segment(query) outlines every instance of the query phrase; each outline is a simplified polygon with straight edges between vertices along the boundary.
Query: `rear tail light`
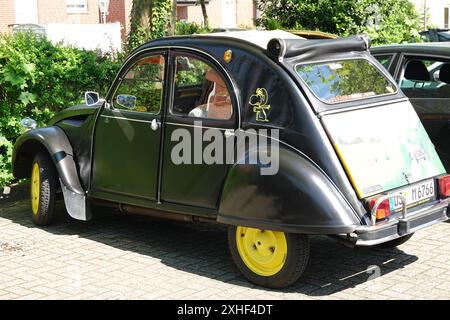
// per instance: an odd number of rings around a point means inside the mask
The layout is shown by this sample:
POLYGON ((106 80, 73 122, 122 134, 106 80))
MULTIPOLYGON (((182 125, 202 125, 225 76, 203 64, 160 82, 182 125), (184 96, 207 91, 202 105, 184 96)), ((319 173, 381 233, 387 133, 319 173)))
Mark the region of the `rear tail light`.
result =
MULTIPOLYGON (((389 217, 390 213, 390 208, 389 199, 385 199, 387 200, 382 201, 378 207, 375 214, 376 218, 376 220, 381 220, 386 218, 389 217)), ((375 205, 376 201, 377 203, 377 198, 374 198, 369 200, 369 209, 372 210, 375 205)))
POLYGON ((443 198, 450 197, 450 175, 448 175, 438 178, 439 192, 441 198, 443 198))

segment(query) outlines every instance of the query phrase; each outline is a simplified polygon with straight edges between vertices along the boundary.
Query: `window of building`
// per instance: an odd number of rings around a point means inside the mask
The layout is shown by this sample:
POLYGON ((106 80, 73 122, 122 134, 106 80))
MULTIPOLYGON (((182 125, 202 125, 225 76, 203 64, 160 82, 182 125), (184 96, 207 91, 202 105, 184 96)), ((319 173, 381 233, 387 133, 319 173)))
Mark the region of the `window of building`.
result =
POLYGON ((87 4, 87 0, 67 0, 67 13, 87 13, 88 11, 87 4))

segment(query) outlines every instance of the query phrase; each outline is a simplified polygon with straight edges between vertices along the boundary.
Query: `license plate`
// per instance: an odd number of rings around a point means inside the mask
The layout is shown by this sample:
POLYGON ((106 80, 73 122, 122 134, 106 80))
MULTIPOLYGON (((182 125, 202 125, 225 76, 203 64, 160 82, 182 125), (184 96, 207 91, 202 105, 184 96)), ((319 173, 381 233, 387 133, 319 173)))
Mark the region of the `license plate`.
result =
MULTIPOLYGON (((412 186, 409 186, 400 190, 395 192, 402 194, 406 199, 407 208, 426 202, 435 198, 435 187, 434 180, 431 179, 412 186)), ((398 211, 402 208, 402 204, 400 198, 392 198, 388 201, 390 201, 390 210, 398 211)))

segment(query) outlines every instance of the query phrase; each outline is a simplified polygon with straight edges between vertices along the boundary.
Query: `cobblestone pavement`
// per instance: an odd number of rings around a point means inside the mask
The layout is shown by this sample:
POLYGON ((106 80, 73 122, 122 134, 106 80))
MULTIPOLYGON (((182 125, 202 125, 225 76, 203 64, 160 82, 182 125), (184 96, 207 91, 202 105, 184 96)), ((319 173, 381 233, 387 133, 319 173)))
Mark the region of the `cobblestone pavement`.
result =
POLYGON ((281 291, 266 290, 249 284, 237 272, 228 253, 225 229, 218 226, 193 225, 166 221, 160 221, 138 216, 122 216, 98 212, 93 220, 87 223, 73 220, 64 215, 61 208, 53 226, 43 228, 35 227, 31 221, 27 202, 20 202, 0 209, 0 299, 372 299, 450 299, 450 223, 442 223, 417 233, 410 241, 396 249, 348 248, 326 237, 311 237, 311 260, 307 272, 294 287, 281 291))

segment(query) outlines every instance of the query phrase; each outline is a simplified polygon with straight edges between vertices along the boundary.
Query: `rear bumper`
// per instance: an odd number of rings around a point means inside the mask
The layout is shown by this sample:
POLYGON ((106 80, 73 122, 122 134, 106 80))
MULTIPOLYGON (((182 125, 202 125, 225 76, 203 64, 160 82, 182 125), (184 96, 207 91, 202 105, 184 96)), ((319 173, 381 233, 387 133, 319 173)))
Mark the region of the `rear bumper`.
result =
POLYGON ((370 246, 386 242, 415 232, 421 229, 446 220, 450 219, 450 199, 445 199, 426 206, 413 211, 409 211, 405 218, 396 219, 375 225, 376 226, 361 226, 356 228, 355 233, 357 237, 355 244, 359 246, 370 246))

